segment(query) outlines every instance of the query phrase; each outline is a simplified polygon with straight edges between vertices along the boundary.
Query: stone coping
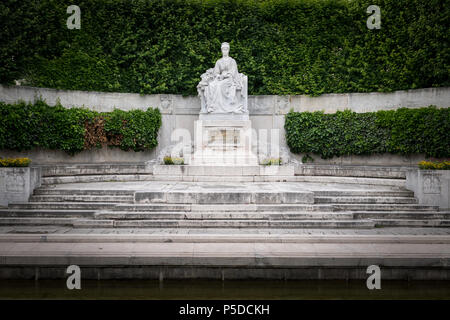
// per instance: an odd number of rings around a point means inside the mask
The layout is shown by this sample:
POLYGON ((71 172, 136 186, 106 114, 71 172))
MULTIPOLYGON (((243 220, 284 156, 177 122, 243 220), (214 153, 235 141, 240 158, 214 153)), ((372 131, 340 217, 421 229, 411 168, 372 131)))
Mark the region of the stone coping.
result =
POLYGON ((239 165, 235 166, 229 165, 157 165, 159 164, 153 166, 153 175, 188 176, 276 176, 294 176, 295 169, 295 165, 282 165, 278 166, 276 165, 270 166, 256 165, 239 165))

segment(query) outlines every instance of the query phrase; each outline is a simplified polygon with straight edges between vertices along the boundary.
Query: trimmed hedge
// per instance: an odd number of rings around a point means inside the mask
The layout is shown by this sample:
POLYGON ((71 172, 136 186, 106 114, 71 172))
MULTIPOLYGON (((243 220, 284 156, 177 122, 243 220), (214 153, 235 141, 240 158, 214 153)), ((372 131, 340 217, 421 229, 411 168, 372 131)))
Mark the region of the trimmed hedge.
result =
POLYGON ((15 104, 7 104, 0 101, 0 150, 7 149, 20 151, 38 147, 49 149, 62 150, 72 155, 86 149, 105 146, 117 147, 126 151, 130 150, 139 151, 153 149, 157 144, 157 136, 161 123, 161 116, 158 109, 149 108, 145 111, 139 110, 132 110, 127 112, 117 109, 112 112, 100 113, 83 108, 72 108, 68 109, 59 104, 51 106, 40 100, 33 104, 22 102, 15 104))
POLYGON ((450 86, 450 52, 449 48, 450 2, 439 0, 221 0, 139 0, 79 0, 75 2, 81 8, 81 30, 70 30, 66 28, 67 8, 73 1, 35 0, 2 0, 0 4, 0 83, 10 84, 19 79, 25 79, 25 84, 59 89, 151 93, 197 94, 196 87, 202 73, 211 68, 220 56, 220 42, 227 41, 231 43, 231 56, 236 59, 240 70, 249 76, 249 94, 305 94, 316 95, 327 93, 388 91, 426 87, 450 86), (379 5, 381 9, 381 30, 369 30, 365 24, 369 16, 366 12, 368 5, 379 5))
POLYGON ((331 114, 325 114, 321 112, 295 112, 291 111, 286 115, 285 122, 286 137, 288 146, 293 153, 312 153, 320 155, 324 159, 336 156, 353 155, 367 155, 379 153, 389 153, 406 155, 411 154, 424 154, 429 157, 445 158, 450 156, 450 108, 438 109, 433 106, 425 108, 413 109, 403 108, 396 110, 365 113, 356 113, 348 110, 331 114))

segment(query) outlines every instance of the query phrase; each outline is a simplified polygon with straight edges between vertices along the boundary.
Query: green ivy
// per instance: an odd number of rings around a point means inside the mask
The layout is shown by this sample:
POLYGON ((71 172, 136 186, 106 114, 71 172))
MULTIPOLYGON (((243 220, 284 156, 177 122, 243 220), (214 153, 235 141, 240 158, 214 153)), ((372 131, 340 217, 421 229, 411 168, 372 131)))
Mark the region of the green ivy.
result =
POLYGON ((75 3, 81 8, 81 30, 68 30, 66 8, 74 2, 70 0, 3 0, 0 4, 0 82, 6 85, 23 78, 28 85, 65 89, 131 92, 146 94, 165 93, 196 95, 196 87, 202 73, 211 68, 220 56, 220 42, 227 41, 231 43, 231 54, 237 61, 240 71, 249 76, 249 94, 301 94, 316 95, 327 93, 389 91, 415 88, 449 86, 450 52, 449 48, 450 2, 439 0, 174 0, 79 0, 75 3), (374 4, 381 7, 381 30, 369 30, 365 24, 369 16, 366 12, 368 6, 374 4))
POLYGON ((59 104, 51 106, 40 100, 33 104, 21 102, 16 104, 7 104, 0 101, 0 150, 7 149, 20 151, 38 147, 49 149, 60 150, 72 155, 86 149, 86 127, 87 123, 93 123, 95 119, 102 117, 105 121, 104 127, 111 140, 119 142, 119 147, 124 150, 144 151, 154 148, 157 144, 158 131, 161 125, 161 116, 158 109, 149 108, 145 111, 140 110, 122 111, 117 109, 112 112, 100 113, 84 108, 65 108, 59 104))
POLYGON ((323 159, 348 155, 367 155, 381 153, 389 153, 406 155, 413 154, 423 154, 427 156, 441 158, 450 157, 450 108, 437 109, 434 105, 426 108, 411 109, 403 108, 396 110, 365 113, 356 113, 348 110, 339 111, 334 114, 326 114, 322 112, 296 112, 290 111, 286 116, 285 120, 286 140, 291 151, 295 153, 312 153, 320 155, 323 159))
POLYGON ((149 109, 146 111, 138 110, 124 111, 116 109, 109 114, 105 114, 105 130, 108 135, 116 135, 122 137, 119 147, 123 150, 127 151, 131 150, 140 151, 151 149, 157 146, 157 134, 161 124, 161 116, 158 109, 149 109))

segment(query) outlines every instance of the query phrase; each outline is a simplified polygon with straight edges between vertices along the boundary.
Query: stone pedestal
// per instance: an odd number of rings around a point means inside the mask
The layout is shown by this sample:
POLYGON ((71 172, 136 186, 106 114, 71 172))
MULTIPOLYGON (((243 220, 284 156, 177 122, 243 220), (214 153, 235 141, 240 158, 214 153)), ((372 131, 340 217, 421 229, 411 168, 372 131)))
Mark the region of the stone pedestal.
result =
POLYGON ((195 122, 194 143, 195 149, 190 164, 195 165, 258 165, 257 157, 252 152, 252 133, 251 122, 248 118, 248 114, 237 115, 227 114, 200 114, 200 120, 195 122))
POLYGON ((406 172, 406 188, 413 191, 416 198, 421 205, 433 205, 438 206, 442 210, 450 210, 450 170, 428 170, 412 169, 407 171, 406 172))
POLYGON ((0 167, 0 206, 8 206, 9 203, 16 202, 27 202, 34 189, 41 185, 41 167, 0 167))

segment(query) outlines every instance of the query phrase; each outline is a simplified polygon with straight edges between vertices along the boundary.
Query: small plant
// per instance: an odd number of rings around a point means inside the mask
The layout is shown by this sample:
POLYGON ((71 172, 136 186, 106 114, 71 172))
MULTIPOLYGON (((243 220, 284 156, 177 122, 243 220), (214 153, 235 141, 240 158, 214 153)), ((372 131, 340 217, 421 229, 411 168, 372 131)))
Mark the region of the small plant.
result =
POLYGON ((302 163, 313 162, 314 162, 314 159, 308 154, 307 154, 303 156, 302 159, 302 163))
POLYGON ((0 167, 28 167, 31 162, 32 161, 28 158, 6 158, 4 159, 0 158, 0 167))
POLYGON ((173 158, 169 156, 165 156, 163 159, 164 164, 167 165, 184 165, 184 159, 179 157, 173 157, 173 158))
POLYGON ((267 158, 269 159, 264 159, 261 164, 264 165, 268 166, 273 165, 281 165, 282 163, 282 162, 281 158, 267 158))
POLYGON ((165 156, 163 159, 164 164, 167 165, 172 165, 174 164, 172 158, 169 156, 165 156))
POLYGON ((435 162, 429 161, 422 161, 418 163, 418 165, 420 169, 429 170, 450 170, 450 161, 435 162))
POLYGON ((172 158, 173 164, 178 165, 184 165, 184 159, 179 157, 174 157, 176 158, 172 158))

